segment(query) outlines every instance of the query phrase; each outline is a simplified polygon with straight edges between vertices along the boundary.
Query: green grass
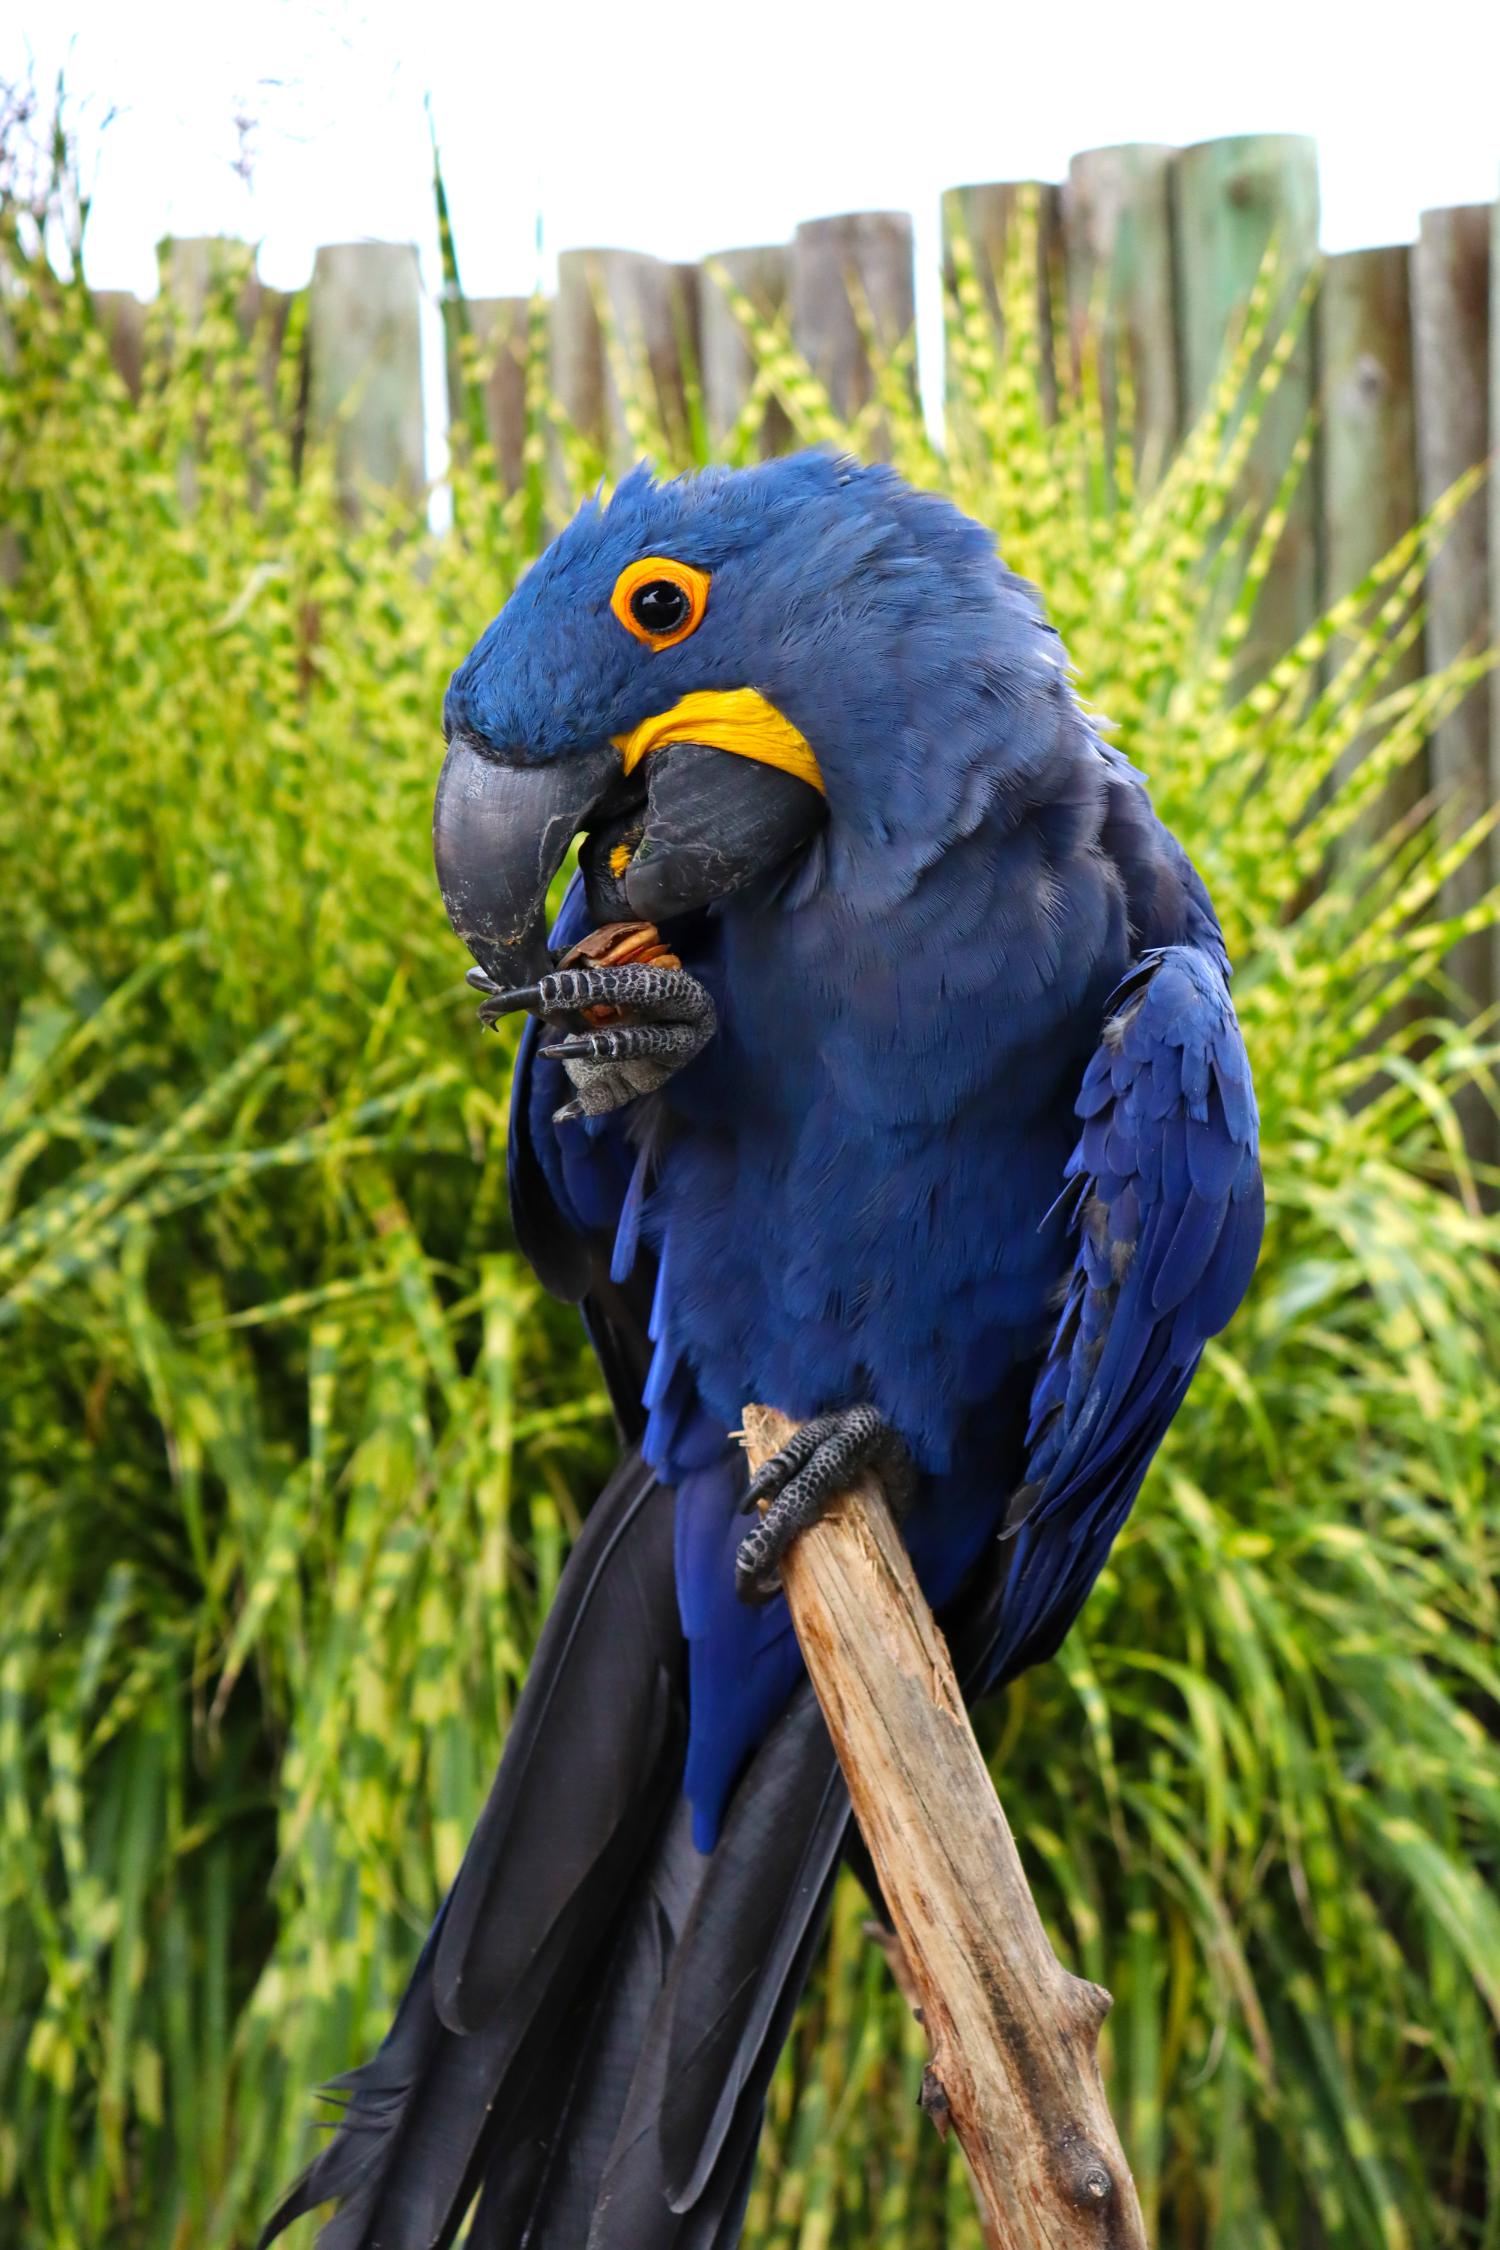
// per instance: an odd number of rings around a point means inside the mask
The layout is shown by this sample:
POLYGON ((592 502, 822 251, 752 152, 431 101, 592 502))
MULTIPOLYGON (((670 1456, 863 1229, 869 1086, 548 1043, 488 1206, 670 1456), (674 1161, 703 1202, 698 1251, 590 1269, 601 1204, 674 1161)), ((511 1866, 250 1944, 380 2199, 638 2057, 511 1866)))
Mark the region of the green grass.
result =
MULTIPOLYGON (((483 1793, 570 1535, 610 1453, 601 1393, 572 1317, 545 1303, 510 1243, 502 1191, 507 1048, 480 1039, 430 873, 427 835, 442 684, 579 480, 606 466, 557 422, 534 354, 528 488, 503 499, 481 445, 461 469, 451 536, 394 502, 348 523, 317 445, 300 466, 223 288, 190 352, 155 339, 139 404, 122 393, 82 296, 11 235, 0 454, 10 559, 0 574, 0 1446, 0 2239, 57 2250, 230 2250, 309 2148, 310 2090, 377 2040, 483 1793)), ((1500 1233, 1464 1160, 1452 1103, 1493 1061, 1443 985, 1439 876, 1464 841, 1383 820, 1392 778, 1472 672, 1401 687, 1425 532, 1246 697, 1233 698, 1236 647, 1276 530, 1238 517, 1236 467, 1283 354, 1258 306, 1209 413, 1152 494, 1137 494, 1087 379, 1050 426, 1038 409, 1020 246, 1001 363, 972 273, 959 270, 948 448, 929 445, 897 354, 879 394, 899 464, 993 524, 1010 561, 1044 586, 1090 701, 1109 713, 1223 908, 1264 1109, 1269 1235, 1253 1296, 1206 1366, 1079 1630, 988 1722, 1005 1801, 1062 1957, 1115 1992, 1104 2060, 1154 2238, 1182 2249, 1499 2244, 1500 1766, 1494 1754, 1500 1233)), ((915 2108, 923 2049, 847 1889, 776 2086, 747 2238, 755 2250, 980 2250, 964 2175, 915 2108)), ((760 370, 803 438, 853 444, 783 335, 756 329, 760 370)), ((653 401, 631 382, 632 443, 652 442, 653 401)))

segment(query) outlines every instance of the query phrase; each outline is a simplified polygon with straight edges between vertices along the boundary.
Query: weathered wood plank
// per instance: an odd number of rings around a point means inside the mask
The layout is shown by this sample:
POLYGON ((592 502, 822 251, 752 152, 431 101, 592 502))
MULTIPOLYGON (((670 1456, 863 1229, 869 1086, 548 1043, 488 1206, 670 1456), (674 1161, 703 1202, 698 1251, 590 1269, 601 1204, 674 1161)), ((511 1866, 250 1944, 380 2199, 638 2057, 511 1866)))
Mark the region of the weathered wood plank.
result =
MULTIPOLYGON (((156 245, 162 318, 158 328, 168 353, 176 354, 198 344, 210 305, 221 305, 231 291, 233 315, 241 337, 256 343, 259 378, 273 409, 288 408, 292 425, 289 433, 294 460, 300 457, 302 396, 300 383, 294 383, 286 400, 278 380, 280 359, 293 299, 288 294, 269 289, 260 281, 250 246, 232 237, 165 237, 156 245)), ((112 352, 135 396, 142 383, 149 316, 126 297, 108 308, 108 318, 116 324, 110 339, 112 352)), ((193 445, 186 446, 178 465, 178 486, 184 508, 196 505, 198 481, 193 445)), ((103 294, 94 298, 102 321, 107 317, 103 294)))
MULTIPOLYGON (((1008 1824, 969 1724, 948 1649, 927 1607, 884 1495, 868 1475, 839 1497, 823 1520, 797 1538, 781 1568, 787 1602, 913 1982, 933 2054, 921 2100, 941 2131, 952 2125, 966 2154, 997 2250, 1144 2250, 1144 2228, 1136 2192, 1103 2093, 1095 2049, 1110 1996, 1064 1971, 1045 1934, 1008 1824)), ((785 1442, 796 1425, 761 1405, 744 1410, 745 1437, 753 1469, 785 1442)))
POLYGON ((1321 481, 1325 594, 1329 602, 1345 595, 1415 522, 1419 513, 1408 247, 1399 245, 1353 251, 1329 258, 1323 271, 1317 311, 1321 410, 1324 427, 1321 481))
MULTIPOLYGON (((1490 453, 1490 308, 1491 206, 1475 205, 1424 213, 1411 265, 1416 391, 1416 432, 1420 497, 1424 509, 1434 504, 1460 474, 1490 453)), ((1486 499, 1477 493, 1457 518, 1428 568, 1428 666, 1438 669, 1485 645, 1490 629, 1490 562, 1486 499)), ((1496 776, 1491 764, 1491 686, 1485 680, 1436 729, 1429 744, 1433 783, 1476 816, 1494 800, 1496 776)), ((1452 967, 1477 1004, 1485 1005, 1497 990, 1490 938, 1479 934, 1457 948, 1452 967)), ((1453 912, 1473 904, 1490 885, 1493 854, 1481 850, 1454 874, 1445 902, 1453 912)))
POLYGON ((1175 151, 1163 145, 1129 144, 1086 151, 1073 159, 1062 192, 1062 222, 1066 264, 1069 323, 1075 370, 1082 362, 1087 341, 1097 342, 1101 391, 1110 436, 1117 430, 1121 380, 1128 382, 1131 399, 1131 432, 1137 472, 1147 485, 1158 476, 1180 431, 1170 173, 1175 151))
MULTIPOLYGON (((275 374, 293 299, 292 294, 268 287, 259 277, 250 247, 234 237, 164 237, 157 245, 160 290, 170 313, 173 332, 191 336, 201 324, 211 296, 236 272, 242 276, 235 300, 235 314, 241 334, 248 339, 258 333, 263 341, 262 374, 269 391, 274 389, 275 374)), ((102 307, 107 298, 127 307, 132 301, 122 293, 104 292, 95 294, 95 304, 102 307)), ((129 325, 133 316, 126 310, 114 315, 129 325)), ((122 334, 119 348, 127 353, 132 349, 122 334)))
POLYGON ((606 383, 603 340, 595 298, 598 251, 578 249, 563 252, 559 259, 558 286, 552 309, 551 336, 551 384, 553 397, 577 433, 603 455, 606 445, 606 383))
POLYGON ((321 247, 316 254, 309 307, 309 435, 333 437, 341 492, 351 508, 368 488, 416 493, 425 481, 425 441, 421 371, 419 266, 415 247, 409 244, 363 242, 321 247))
MULTIPOLYGON (((246 258, 246 245, 230 237, 214 236, 206 237, 162 237, 157 246, 159 288, 171 311, 174 330, 191 334, 200 326, 211 294, 220 285, 234 262, 246 258)), ((246 327, 253 321, 258 284, 250 283, 239 309, 246 327)))
POLYGON ((1036 197, 1037 213, 1036 309, 1039 341, 1039 383, 1047 413, 1056 412, 1057 374, 1054 356, 1054 313, 1063 304, 1064 276, 1061 193, 1055 183, 1040 181, 1002 181, 966 184, 944 191, 942 202, 945 286, 952 289, 952 241, 960 228, 966 238, 996 326, 997 340, 1004 349, 1003 286, 1019 211, 1026 197, 1036 197))
MULTIPOLYGON (((704 406, 709 442, 716 450, 723 446, 737 425, 749 399, 755 375, 755 363, 728 298, 707 269, 720 266, 732 284, 759 313, 768 317, 785 312, 789 288, 790 255, 785 245, 749 247, 723 252, 706 261, 700 276, 699 310, 704 406)), ((785 449, 791 427, 778 404, 771 402, 759 430, 758 451, 766 457, 785 449)))
POLYGON ((255 321, 262 345, 262 369, 267 388, 274 400, 279 392, 279 373, 293 311, 299 293, 279 290, 258 281, 255 321))
MULTIPOLYGON (((1317 358, 1322 436, 1319 465, 1321 600, 1325 607, 1349 593, 1414 524, 1420 512, 1416 456, 1414 370, 1410 310, 1410 253, 1405 245, 1345 252, 1325 262, 1316 311, 1317 358)), ((1426 759, 1414 759, 1394 781, 1373 819, 1381 829, 1417 802, 1426 787, 1426 759)), ((1393 689, 1420 676, 1423 654, 1420 636, 1388 680, 1393 689)))
MULTIPOLYGON (((1290 314, 1297 292, 1316 263, 1319 204, 1316 145, 1307 137, 1289 136, 1233 136, 1182 150, 1173 167, 1173 202, 1178 261, 1179 380, 1182 412, 1189 421, 1201 411, 1222 368, 1225 346, 1245 311, 1271 241, 1278 245, 1282 277, 1282 313, 1290 314)), ((1244 670, 1251 677, 1284 651, 1317 613, 1315 478, 1304 474, 1246 644, 1244 670)), ((1313 344, 1308 324, 1263 421, 1247 472, 1243 500, 1260 510, 1272 502, 1297 442, 1309 426, 1313 403, 1313 344)))
MULTIPOLYGON (((914 320, 913 224, 905 212, 847 213, 803 223, 797 229, 790 255, 790 324, 794 342, 828 392, 836 414, 851 420, 873 395, 873 377, 850 286, 862 296, 880 348, 891 349, 908 333, 914 320)), ((884 450, 878 434, 871 451, 884 450)))
POLYGON ((605 348, 604 399, 611 457, 618 466, 633 460, 640 447, 630 434, 626 408, 628 398, 660 433, 667 453, 660 467, 688 454, 690 427, 687 380, 697 369, 700 356, 697 269, 632 251, 609 250, 596 253, 595 274, 614 341, 614 356, 605 348), (622 359, 626 378, 624 390, 619 379, 622 359))
POLYGON ((140 396, 144 367, 146 318, 146 305, 130 291, 96 290, 92 292, 92 302, 114 366, 132 397, 140 396))
MULTIPOLYGON (((463 308, 470 338, 480 364, 486 432, 495 457, 497 480, 503 492, 518 490, 524 481, 524 445, 526 430, 526 356, 529 332, 529 301, 523 297, 466 298, 463 308)), ((450 420, 457 428, 463 424, 463 370, 458 350, 449 348, 446 367, 450 420)))

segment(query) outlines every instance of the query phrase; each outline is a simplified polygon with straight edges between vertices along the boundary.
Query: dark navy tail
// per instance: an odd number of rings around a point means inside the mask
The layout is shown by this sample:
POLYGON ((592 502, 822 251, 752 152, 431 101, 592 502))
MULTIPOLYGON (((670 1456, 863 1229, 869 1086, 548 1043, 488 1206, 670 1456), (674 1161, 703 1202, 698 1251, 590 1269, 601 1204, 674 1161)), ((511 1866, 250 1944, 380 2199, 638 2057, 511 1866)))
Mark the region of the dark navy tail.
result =
POLYGON ((300 2215, 333 2201, 318 2250, 446 2250, 473 2209, 467 2243, 479 2250, 729 2250, 738 2241, 767 2084, 810 1963, 848 1822, 847 1803, 822 1718, 804 1685, 746 1769, 712 1855, 696 1851, 681 1787, 686 1740, 686 1661, 673 1574, 673 1496, 632 1453, 592 1510, 558 1588, 492 1793, 382 2048, 338 2086, 346 2105, 332 2137, 269 2221, 263 2246, 300 2215))

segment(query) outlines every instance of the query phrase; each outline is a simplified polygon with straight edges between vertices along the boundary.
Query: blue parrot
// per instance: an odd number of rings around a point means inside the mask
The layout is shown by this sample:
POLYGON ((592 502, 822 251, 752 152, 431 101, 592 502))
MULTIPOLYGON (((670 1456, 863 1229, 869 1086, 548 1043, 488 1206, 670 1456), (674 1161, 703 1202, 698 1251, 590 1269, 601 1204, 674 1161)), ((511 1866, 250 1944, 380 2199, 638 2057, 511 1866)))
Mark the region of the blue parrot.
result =
POLYGON ((466 2218, 475 2250, 724 2250, 738 2240, 768 2080, 811 1960, 840 1855, 857 1852, 843 1786, 776 1582, 784 1549, 858 1466, 878 1467, 971 1697, 1053 1653, 1085 1600, 1202 1354, 1244 1295, 1263 1230, 1256 1108, 1219 926, 1205 888, 1132 767, 1079 705, 1061 640, 981 525, 887 469, 809 454, 659 483, 643 468, 579 513, 529 571, 451 680, 434 833, 439 880, 490 1020, 524 1009, 508 1151, 515 1232, 546 1285, 581 1305, 614 1401, 625 1452, 568 1561, 489 1801, 382 2049, 347 2081, 340 2125, 266 2232, 331 2199, 324 2250, 440 2250, 466 2218), (774 1404, 805 1426, 750 1487, 735 1436, 746 1401, 774 1404), (645 923, 671 952, 622 960, 588 938, 645 923), (548 942, 547 887, 580 834, 579 870, 548 942))

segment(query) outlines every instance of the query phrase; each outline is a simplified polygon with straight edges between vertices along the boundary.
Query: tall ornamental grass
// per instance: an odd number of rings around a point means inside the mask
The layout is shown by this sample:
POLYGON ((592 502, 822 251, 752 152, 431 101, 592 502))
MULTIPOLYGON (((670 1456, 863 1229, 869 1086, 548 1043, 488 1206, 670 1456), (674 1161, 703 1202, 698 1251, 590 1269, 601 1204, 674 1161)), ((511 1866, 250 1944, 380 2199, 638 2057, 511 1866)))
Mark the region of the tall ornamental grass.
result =
MULTIPOLYGON (((502 1181, 508 1046, 479 1036, 429 868, 428 827, 444 678, 599 460, 554 409, 534 324, 526 488, 505 497, 483 442, 464 445, 448 535, 396 500, 346 516, 323 444, 293 456, 297 315, 273 382, 227 275, 190 342, 154 327, 140 401, 123 391, 83 294, 9 223, 0 379, 0 898, 0 2240, 61 2250, 240 2250, 311 2142, 311 2091, 377 2041, 478 1806, 570 1538, 612 1450, 605 1404, 573 1318, 544 1301, 509 1237, 502 1181)), ((1279 525, 1242 515, 1239 471, 1290 344, 1257 305, 1211 405, 1153 490, 1138 491, 1088 368, 1044 417, 1023 240, 1006 284, 1005 352, 962 256, 952 311, 948 439, 935 449, 912 402, 909 347, 886 357, 869 414, 845 428, 781 329, 745 310, 760 373, 734 452, 778 397, 801 441, 888 446, 911 477, 951 492, 1045 590, 1090 702, 1109 715, 1223 910, 1263 1106, 1270 1228, 1253 1295, 1203 1372, 1079 1628, 987 1721, 997 1775, 1058 1950, 1115 1993, 1104 2062, 1154 2239, 1180 2250, 1499 2244, 1500 1768, 1494 1752, 1500 1235, 1455 1125, 1454 1094, 1486 1101, 1491 1052, 1444 982, 1440 879, 1469 843, 1429 807, 1392 824, 1393 782, 1478 667, 1410 684, 1426 529, 1246 693, 1235 655, 1279 525)), ((923 2046, 848 1885, 776 2083, 746 2239, 757 2250, 980 2250, 965 2177, 915 2107, 923 2046)), ((667 432, 618 335, 631 448, 693 451, 697 424, 667 432)))

